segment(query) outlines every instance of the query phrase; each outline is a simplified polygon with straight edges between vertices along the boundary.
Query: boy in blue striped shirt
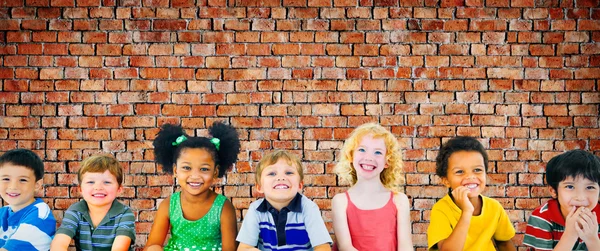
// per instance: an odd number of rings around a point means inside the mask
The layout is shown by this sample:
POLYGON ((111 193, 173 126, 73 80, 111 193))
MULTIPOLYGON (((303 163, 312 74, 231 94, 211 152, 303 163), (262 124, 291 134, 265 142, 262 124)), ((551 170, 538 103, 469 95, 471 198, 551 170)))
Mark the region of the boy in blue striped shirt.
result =
POLYGON ((325 225, 318 206, 305 196, 299 193, 303 186, 303 173, 300 160, 295 156, 285 151, 279 150, 264 156, 258 164, 256 178, 256 184, 258 192, 263 193, 266 198, 255 201, 251 204, 244 218, 241 229, 238 234, 237 239, 240 243, 238 250, 265 250, 308 251, 312 250, 321 251, 330 251, 331 238, 325 225))
POLYGON ((116 196, 122 191, 123 172, 119 163, 113 156, 105 155, 96 155, 87 158, 82 162, 78 174, 78 179, 83 200, 70 206, 64 215, 62 223, 52 243, 51 251, 66 251, 74 238, 77 251, 109 251, 132 251, 135 240, 135 229, 134 225, 135 217, 130 209, 116 200, 116 196))
POLYGON ((3 200, 9 204, 7 206, 0 208, 0 251, 27 250, 49 250, 51 242, 56 230, 56 221, 48 205, 40 199, 34 197, 35 190, 42 188, 44 169, 43 161, 32 151, 25 149, 15 149, 7 152, 0 157, 0 194, 3 200))

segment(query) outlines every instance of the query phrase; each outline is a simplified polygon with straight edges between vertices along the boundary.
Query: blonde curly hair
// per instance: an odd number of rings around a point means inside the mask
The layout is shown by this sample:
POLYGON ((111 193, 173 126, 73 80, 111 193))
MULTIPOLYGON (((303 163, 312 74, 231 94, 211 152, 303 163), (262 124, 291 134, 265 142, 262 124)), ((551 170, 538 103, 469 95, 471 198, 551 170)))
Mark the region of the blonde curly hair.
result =
POLYGON ((380 180, 385 187, 393 191, 398 191, 398 186, 404 184, 404 179, 402 175, 403 162, 402 161, 402 156, 399 144, 395 136, 389 131, 380 125, 375 123, 366 123, 356 128, 346 140, 340 152, 340 159, 334 168, 334 172, 342 179, 349 182, 353 185, 357 182, 357 175, 352 163, 353 163, 354 151, 364 136, 370 135, 374 138, 383 138, 386 148, 386 160, 387 168, 384 169, 380 175, 380 180))

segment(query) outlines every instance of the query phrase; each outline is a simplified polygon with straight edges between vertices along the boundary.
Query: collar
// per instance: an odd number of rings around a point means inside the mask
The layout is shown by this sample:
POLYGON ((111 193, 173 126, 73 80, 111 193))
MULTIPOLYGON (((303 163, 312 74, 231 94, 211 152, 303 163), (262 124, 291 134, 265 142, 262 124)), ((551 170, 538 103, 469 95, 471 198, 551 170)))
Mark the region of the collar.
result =
MULTIPOLYGON (((302 207, 301 203, 302 199, 302 195, 298 192, 295 196, 286 207, 282 208, 282 209, 287 208, 288 211, 295 212, 302 212, 302 207)), ((260 212, 267 212, 275 208, 267 201, 266 197, 261 204, 256 209, 260 212)))
MULTIPOLYGON (((562 214, 560 207, 560 205, 557 199, 552 199, 548 201, 548 208, 550 215, 551 213, 551 218, 550 220, 562 226, 566 226, 566 221, 562 214)), ((600 203, 598 203, 594 209, 592 211, 596 213, 598 223, 599 221, 600 223, 600 203)))
MULTIPOLYGON (((115 216, 120 214, 126 211, 127 207, 115 199, 113 201, 109 210, 107 213, 107 216, 115 216)), ((88 216, 89 214, 89 208, 87 203, 85 200, 81 200, 80 202, 73 204, 73 209, 74 209, 81 212, 87 212, 88 216)))

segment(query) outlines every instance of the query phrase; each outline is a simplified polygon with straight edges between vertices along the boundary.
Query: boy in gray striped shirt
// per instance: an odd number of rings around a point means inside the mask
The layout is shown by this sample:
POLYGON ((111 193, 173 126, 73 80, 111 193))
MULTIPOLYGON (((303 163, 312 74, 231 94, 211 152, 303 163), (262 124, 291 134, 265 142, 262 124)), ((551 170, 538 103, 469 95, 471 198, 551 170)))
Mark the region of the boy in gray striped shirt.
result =
POLYGON ((135 240, 134 215, 130 209, 115 199, 122 190, 123 173, 119 163, 113 156, 101 155, 96 155, 83 160, 78 175, 80 190, 84 200, 71 205, 64 215, 62 223, 52 243, 51 250, 66 251, 73 238, 75 242, 76 250, 95 251, 109 250, 132 251, 135 240))

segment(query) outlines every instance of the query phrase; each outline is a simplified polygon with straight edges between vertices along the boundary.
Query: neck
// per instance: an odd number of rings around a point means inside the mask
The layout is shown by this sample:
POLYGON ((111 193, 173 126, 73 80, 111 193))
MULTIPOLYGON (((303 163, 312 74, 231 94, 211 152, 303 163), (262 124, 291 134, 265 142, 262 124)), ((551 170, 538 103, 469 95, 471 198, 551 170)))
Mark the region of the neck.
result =
POLYGON ((283 201, 277 201, 270 199, 265 196, 265 198, 273 208, 274 208, 278 211, 281 211, 281 209, 289 205, 291 202, 295 197, 295 194, 294 197, 290 198, 289 200, 283 201))
POLYGON ((32 198, 29 202, 22 205, 18 207, 14 207, 12 206, 10 207, 12 211, 16 213, 17 212, 26 207, 32 204, 35 200, 35 198, 32 198))
POLYGON ((379 191, 388 190, 382 183, 379 177, 372 179, 367 180, 361 179, 360 180, 360 176, 357 181, 352 187, 353 188, 358 191, 370 193, 371 192, 375 192, 379 191))
POLYGON ((481 214, 482 206, 482 199, 479 194, 478 196, 471 198, 469 198, 469 199, 472 204, 474 208, 473 215, 475 215, 476 216, 481 214))
POLYGON ((110 209, 112 205, 112 203, 109 204, 104 206, 97 207, 99 206, 90 206, 88 203, 88 210, 91 216, 92 215, 106 215, 110 209))
POLYGON ((212 197, 217 194, 212 190, 211 191, 210 189, 205 192, 197 195, 191 195, 185 192, 186 191, 181 191, 180 196, 181 200, 185 200, 186 202, 197 203, 202 203, 212 198, 212 197))

